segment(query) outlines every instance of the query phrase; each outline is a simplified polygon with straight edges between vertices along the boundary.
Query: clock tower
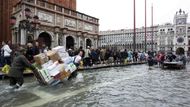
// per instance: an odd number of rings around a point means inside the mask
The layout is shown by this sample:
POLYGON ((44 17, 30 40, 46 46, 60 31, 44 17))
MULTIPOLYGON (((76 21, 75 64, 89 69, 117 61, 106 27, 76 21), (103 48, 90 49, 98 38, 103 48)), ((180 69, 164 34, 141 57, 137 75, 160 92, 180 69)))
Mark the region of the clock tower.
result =
POLYGON ((173 50, 178 53, 178 51, 183 52, 181 53, 185 52, 185 55, 188 50, 188 43, 187 28, 187 21, 188 13, 187 15, 184 10, 183 12, 180 8, 180 10, 176 12, 174 19, 174 26, 175 30, 173 44, 174 42, 174 48, 173 50))

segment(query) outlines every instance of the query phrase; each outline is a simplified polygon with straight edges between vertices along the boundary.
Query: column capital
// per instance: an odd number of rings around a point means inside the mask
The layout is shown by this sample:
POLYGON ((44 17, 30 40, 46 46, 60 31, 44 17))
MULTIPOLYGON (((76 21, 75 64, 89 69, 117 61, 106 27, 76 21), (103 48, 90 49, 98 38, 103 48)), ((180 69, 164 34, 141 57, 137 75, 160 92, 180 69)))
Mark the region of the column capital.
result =
POLYGON ((67 34, 68 32, 68 28, 62 28, 61 30, 63 34, 67 34))
POLYGON ((82 31, 77 31, 77 36, 82 36, 82 31))
POLYGON ((59 26, 55 26, 54 28, 54 32, 57 33, 61 32, 60 31, 60 27, 59 26))
POLYGON ((85 37, 87 37, 88 32, 87 34, 87 32, 82 32, 82 36, 85 37))

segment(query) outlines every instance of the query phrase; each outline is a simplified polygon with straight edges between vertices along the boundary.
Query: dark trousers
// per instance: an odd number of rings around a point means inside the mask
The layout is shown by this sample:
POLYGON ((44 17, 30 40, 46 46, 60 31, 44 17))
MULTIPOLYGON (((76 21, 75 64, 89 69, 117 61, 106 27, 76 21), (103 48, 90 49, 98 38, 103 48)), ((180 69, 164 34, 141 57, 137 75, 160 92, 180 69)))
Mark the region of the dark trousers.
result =
POLYGON ((4 65, 4 57, 2 56, 0 56, 0 67, 3 67, 4 65))
POLYGON ((24 82, 24 81, 23 77, 17 77, 19 78, 15 77, 9 77, 10 82, 10 86, 15 86, 13 85, 19 84, 21 87, 22 85, 24 82))
POLYGON ((85 57, 87 58, 84 58, 83 62, 84 66, 92 66, 91 62, 91 58, 89 57, 85 57))
POLYGON ((4 57, 4 60, 5 64, 11 65, 11 57, 4 57))
POLYGON ((69 80, 73 79, 74 77, 75 79, 78 73, 79 72, 75 71, 73 72, 72 72, 68 79, 69 80))

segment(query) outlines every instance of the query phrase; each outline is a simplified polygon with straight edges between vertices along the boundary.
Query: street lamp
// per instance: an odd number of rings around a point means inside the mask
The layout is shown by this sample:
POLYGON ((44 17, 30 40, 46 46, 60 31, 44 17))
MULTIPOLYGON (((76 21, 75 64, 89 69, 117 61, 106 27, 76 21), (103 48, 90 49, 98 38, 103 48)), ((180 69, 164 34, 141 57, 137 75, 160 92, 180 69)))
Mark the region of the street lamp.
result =
MULTIPOLYGON (((39 22, 39 18, 36 14, 33 18, 32 15, 30 14, 32 14, 31 10, 29 8, 25 8, 27 9, 24 9, 25 15, 25 19, 20 21, 19 24, 19 26, 17 26, 19 30, 20 31, 23 33, 19 34, 19 35, 21 39, 20 41, 22 45, 23 45, 28 42, 32 42, 34 38, 35 30, 36 30, 38 29, 40 24, 39 22), (23 31, 24 32, 26 32, 26 35, 24 35, 23 31), (25 37, 23 36, 26 36, 26 39, 22 39, 25 37)), ((10 19, 10 21, 11 25, 15 25, 16 23, 16 17, 12 16, 10 19)), ((16 26, 15 27, 16 29, 16 26)))
POLYGON ((39 18, 36 14, 33 18, 35 23, 39 23, 39 18))
POLYGON ((10 19, 10 23, 12 26, 16 24, 16 17, 14 16, 13 15, 10 19))
POLYGON ((30 18, 31 18, 31 10, 28 8, 26 8, 25 11, 25 15, 27 19, 30 18))

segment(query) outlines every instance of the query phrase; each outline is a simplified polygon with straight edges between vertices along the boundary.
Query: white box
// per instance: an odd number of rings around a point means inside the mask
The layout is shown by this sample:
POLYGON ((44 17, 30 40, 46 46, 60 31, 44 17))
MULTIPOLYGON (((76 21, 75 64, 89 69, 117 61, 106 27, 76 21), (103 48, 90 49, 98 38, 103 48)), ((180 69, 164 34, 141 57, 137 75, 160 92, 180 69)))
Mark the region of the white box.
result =
POLYGON ((52 51, 62 52, 66 52, 65 48, 63 47, 65 46, 58 46, 54 48, 53 47, 52 51))
POLYGON ((77 71, 77 67, 72 63, 71 63, 67 65, 65 69, 66 72, 70 71, 71 73, 75 71, 76 69, 77 71))
POLYGON ((50 76, 55 76, 60 73, 60 72, 64 70, 64 64, 57 64, 59 65, 54 65, 47 68, 48 73, 49 71, 50 76))
POLYGON ((50 83, 54 80, 53 79, 50 75, 48 71, 45 69, 41 69, 43 70, 39 70, 40 74, 41 74, 45 81, 45 82, 50 83))
POLYGON ((64 58, 69 57, 68 51, 67 53, 64 47, 65 46, 58 46, 52 49, 52 51, 54 51, 58 52, 59 56, 62 58, 64 58))
POLYGON ((42 68, 47 68, 52 65, 53 65, 53 61, 51 60, 48 61, 48 62, 42 65, 42 68))

